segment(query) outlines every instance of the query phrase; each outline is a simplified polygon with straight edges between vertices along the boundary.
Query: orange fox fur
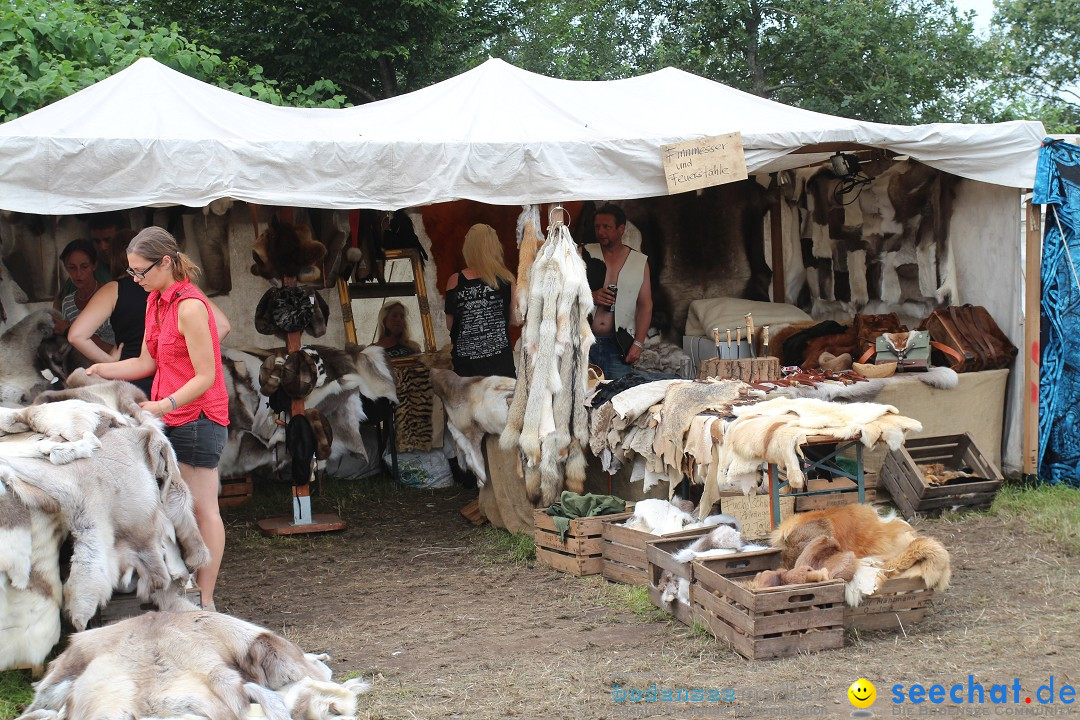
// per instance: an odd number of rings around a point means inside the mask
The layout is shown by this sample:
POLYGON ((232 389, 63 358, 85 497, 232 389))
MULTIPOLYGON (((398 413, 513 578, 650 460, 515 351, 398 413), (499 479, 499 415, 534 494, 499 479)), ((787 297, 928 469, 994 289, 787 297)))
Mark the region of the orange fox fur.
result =
POLYGON ((928 588, 940 591, 947 589, 951 578, 951 570, 948 552, 936 539, 917 535, 909 524, 898 518, 882 518, 870 505, 848 505, 821 510, 795 514, 787 518, 772 534, 772 545, 781 549, 784 563, 794 565, 805 551, 826 552, 829 547, 822 543, 815 547, 812 543, 822 537, 833 538, 836 547, 830 551, 834 559, 837 551, 850 552, 857 558, 864 558, 881 569, 884 577, 922 577, 928 588))

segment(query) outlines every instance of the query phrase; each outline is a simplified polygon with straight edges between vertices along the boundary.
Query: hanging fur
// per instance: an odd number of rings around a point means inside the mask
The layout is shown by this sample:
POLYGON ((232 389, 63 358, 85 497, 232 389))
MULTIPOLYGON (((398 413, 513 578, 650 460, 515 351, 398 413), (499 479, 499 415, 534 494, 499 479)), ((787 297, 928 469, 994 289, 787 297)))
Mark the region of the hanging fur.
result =
MULTIPOLYGON (((593 307, 584 264, 567 228, 559 222, 551 227, 530 268, 527 261, 520 268, 526 271, 518 283, 527 289, 517 297, 524 322, 518 358, 519 377, 500 443, 503 448, 519 447, 526 465, 526 489, 531 500, 539 505, 547 505, 556 501, 564 486, 579 492, 584 488, 585 462, 581 447, 588 439, 588 424, 584 409, 587 360, 593 337, 587 318, 593 307)), ((523 242, 527 244, 533 222, 528 220, 522 225, 523 242)))

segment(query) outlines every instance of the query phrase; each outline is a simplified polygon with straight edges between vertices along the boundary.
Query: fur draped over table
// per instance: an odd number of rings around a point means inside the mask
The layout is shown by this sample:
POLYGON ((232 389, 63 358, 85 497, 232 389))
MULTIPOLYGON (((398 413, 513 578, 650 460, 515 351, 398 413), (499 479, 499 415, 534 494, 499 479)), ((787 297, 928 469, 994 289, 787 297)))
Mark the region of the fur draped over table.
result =
MULTIPOLYGON (((589 430, 585 404, 589 350, 594 341, 588 317, 594 308, 584 263, 566 225, 557 222, 551 225, 545 242, 537 248, 533 265, 519 264, 518 292, 519 310, 524 310, 522 337, 517 357, 518 379, 506 426, 499 442, 504 449, 518 447, 525 461, 525 482, 529 497, 537 506, 556 503, 564 486, 576 492, 583 492, 586 470, 583 447, 588 441, 589 430)), ((524 223, 522 245, 530 251, 536 247, 536 230, 540 221, 535 213, 524 223)))
POLYGON ((0 667, 42 663, 59 638, 60 603, 76 629, 83 629, 98 610, 108 603, 116 589, 134 581, 139 596, 169 610, 193 608, 183 595, 190 573, 210 560, 209 552, 198 531, 190 492, 180 475, 175 456, 159 422, 134 406, 137 417, 129 414, 137 388, 123 381, 45 393, 49 401, 24 408, 0 410, 0 613, 7 620, 0 629, 0 667), (61 591, 58 558, 59 543, 70 533, 74 543, 69 573, 61 591))

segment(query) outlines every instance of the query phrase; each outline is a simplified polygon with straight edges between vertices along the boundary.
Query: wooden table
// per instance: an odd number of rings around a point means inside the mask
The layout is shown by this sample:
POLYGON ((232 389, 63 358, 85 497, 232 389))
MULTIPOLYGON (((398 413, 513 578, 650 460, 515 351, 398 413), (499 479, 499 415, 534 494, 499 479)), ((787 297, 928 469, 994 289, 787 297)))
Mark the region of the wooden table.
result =
MULTIPOLYGON (((800 453, 800 462, 804 477, 810 470, 822 470, 831 474, 835 477, 844 477, 855 481, 857 488, 842 488, 810 491, 806 490, 787 493, 791 497, 822 495, 856 491, 858 495, 858 502, 863 503, 865 499, 865 490, 863 464, 863 446, 859 435, 849 439, 844 439, 823 435, 808 436, 800 447, 835 445, 834 449, 819 460, 810 459, 800 453), (842 468, 837 462, 839 455, 850 448, 854 448, 856 457, 856 470, 852 473, 842 468)), ((780 523, 780 490, 789 487, 788 480, 780 481, 779 470, 775 463, 769 463, 770 511, 774 530, 780 523)))

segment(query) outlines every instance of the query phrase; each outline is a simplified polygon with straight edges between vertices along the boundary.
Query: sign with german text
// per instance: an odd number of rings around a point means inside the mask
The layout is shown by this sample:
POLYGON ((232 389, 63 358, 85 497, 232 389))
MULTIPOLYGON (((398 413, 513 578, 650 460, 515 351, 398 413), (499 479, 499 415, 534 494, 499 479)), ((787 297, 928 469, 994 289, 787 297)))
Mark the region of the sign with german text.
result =
POLYGON ((681 143, 661 146, 665 176, 670 194, 688 191, 743 180, 748 177, 740 132, 726 134, 699 139, 681 143))

